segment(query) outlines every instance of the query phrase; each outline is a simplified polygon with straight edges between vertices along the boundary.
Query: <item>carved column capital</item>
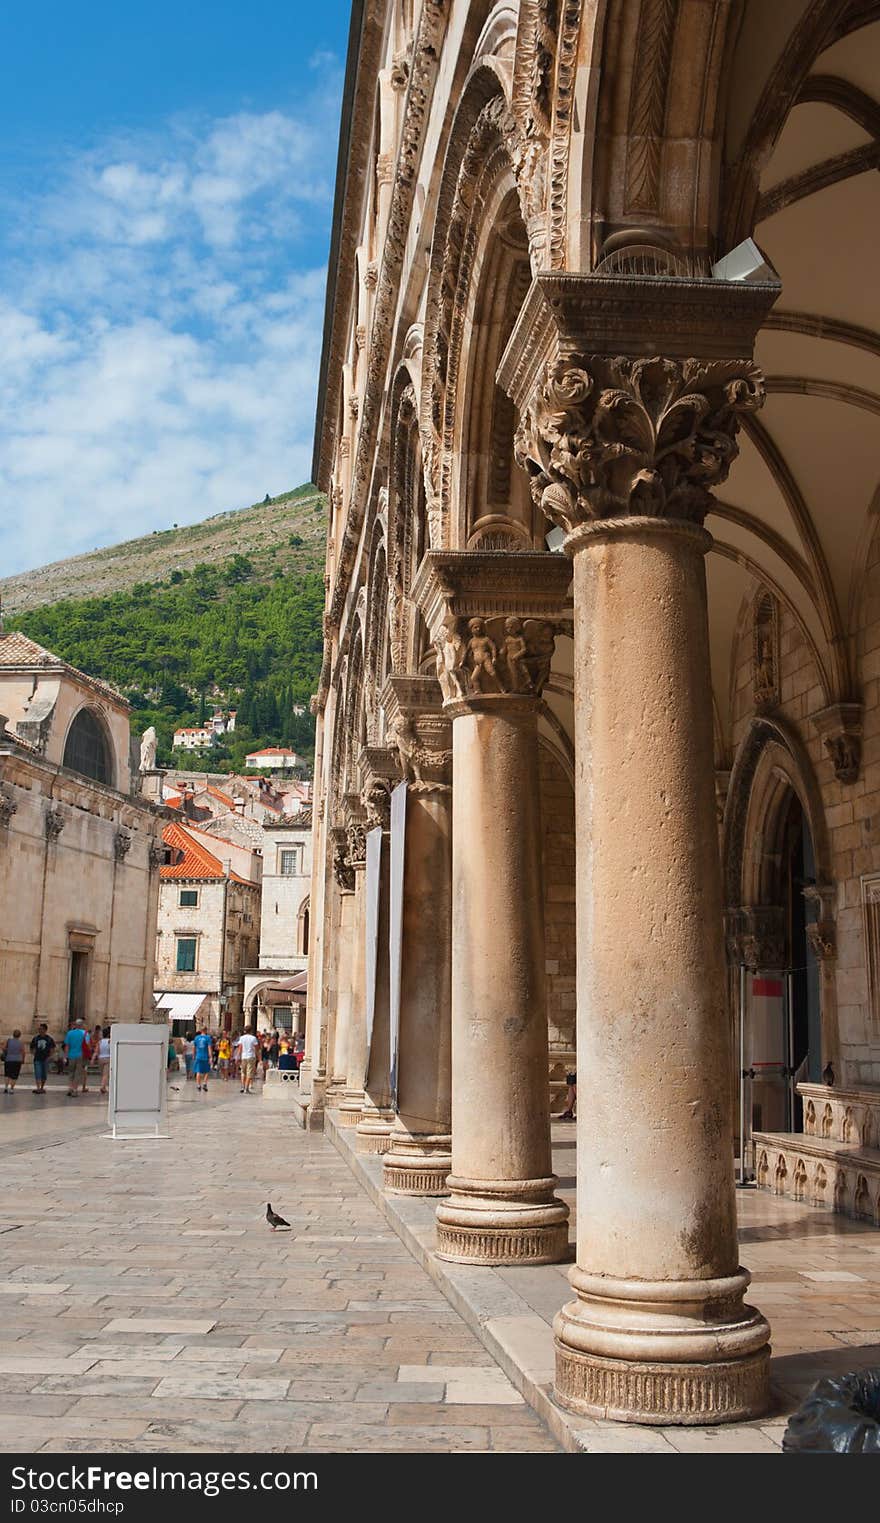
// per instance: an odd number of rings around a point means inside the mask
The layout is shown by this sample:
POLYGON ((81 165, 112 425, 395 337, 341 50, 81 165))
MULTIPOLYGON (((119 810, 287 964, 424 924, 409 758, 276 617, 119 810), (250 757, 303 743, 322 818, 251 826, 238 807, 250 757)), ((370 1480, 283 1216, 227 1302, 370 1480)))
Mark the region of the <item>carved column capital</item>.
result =
POLYGON ((401 777, 394 748, 367 745, 363 748, 360 759, 362 784, 360 798, 367 830, 380 827, 384 830, 390 829, 390 793, 401 777))
POLYGON ((18 809, 18 805, 11 793, 4 790, 0 790, 0 828, 7 828, 18 809))
POLYGON ((152 842, 148 850, 148 867, 151 872, 158 870, 165 863, 165 856, 166 848, 161 840, 152 842))
POLYGON ((65 825, 65 815, 59 808, 48 808, 44 818, 44 829, 47 842, 51 843, 56 841, 60 835, 65 825))
POLYGON ((354 793, 345 794, 343 802, 344 808, 344 827, 346 835, 346 862, 353 871, 364 869, 366 865, 366 834, 368 827, 364 808, 359 795, 354 793))
POLYGON ((558 633, 572 631, 569 604, 570 567, 564 557, 546 553, 516 553, 469 551, 433 551, 425 556, 412 590, 422 609, 437 652, 437 675, 446 711, 451 716, 477 708, 496 708, 502 699, 534 704, 539 699, 548 678, 558 633))
POLYGON ((443 695, 439 682, 433 678, 414 674, 390 676, 380 696, 398 753, 400 770, 412 791, 425 792, 447 790, 452 783, 452 745, 451 722, 443 711, 443 695))
POLYGON ((863 719, 861 702, 833 704, 811 717, 832 761, 836 778, 843 783, 852 783, 858 779, 860 773, 863 719))
POLYGON ((701 524, 712 503, 712 492, 726 477, 738 451, 737 434, 743 417, 762 406, 764 379, 751 360, 756 333, 779 291, 778 283, 754 284, 692 279, 649 280, 636 278, 546 274, 534 280, 499 367, 498 381, 517 406, 521 417, 515 443, 516 460, 530 475, 533 498, 548 518, 571 535, 597 524, 649 518, 701 524))
POLYGON ((345 825, 332 826, 329 832, 333 875, 338 888, 343 893, 352 893, 355 887, 354 870, 348 862, 348 837, 345 825))
POLYGON ((123 862, 128 853, 132 844, 132 837, 127 831, 121 830, 117 830, 114 835, 113 842, 113 847, 114 857, 117 862, 123 862))

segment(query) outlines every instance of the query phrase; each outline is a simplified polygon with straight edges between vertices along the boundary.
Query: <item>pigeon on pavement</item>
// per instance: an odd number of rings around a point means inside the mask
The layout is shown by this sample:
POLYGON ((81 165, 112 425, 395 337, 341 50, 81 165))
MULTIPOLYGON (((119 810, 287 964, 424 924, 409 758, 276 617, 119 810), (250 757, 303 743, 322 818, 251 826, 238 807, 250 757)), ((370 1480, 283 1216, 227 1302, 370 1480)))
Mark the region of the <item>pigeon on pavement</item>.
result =
POLYGON ((266 1210, 266 1219, 268 1223, 273 1231, 279 1228, 290 1228, 290 1223, 273 1211, 271 1203, 268 1203, 266 1210))

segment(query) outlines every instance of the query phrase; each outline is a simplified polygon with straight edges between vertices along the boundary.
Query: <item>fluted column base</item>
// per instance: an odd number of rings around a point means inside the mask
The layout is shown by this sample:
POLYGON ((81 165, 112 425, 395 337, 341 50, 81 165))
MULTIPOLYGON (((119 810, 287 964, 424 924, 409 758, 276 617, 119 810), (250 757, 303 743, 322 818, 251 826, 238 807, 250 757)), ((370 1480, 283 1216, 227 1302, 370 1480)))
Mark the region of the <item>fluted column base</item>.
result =
POLYGON ((592 1275, 574 1265, 569 1276, 578 1298, 561 1309, 554 1321, 556 1356, 555 1396, 560 1405, 579 1414, 630 1423, 708 1425, 755 1418, 766 1411, 769 1399, 769 1325, 760 1313, 742 1302, 750 1277, 745 1269, 730 1277, 709 1280, 649 1282, 592 1275))
POLYGON ((447 1194, 447 1179, 451 1170, 451 1133, 426 1134, 412 1133, 395 1126, 390 1135, 390 1149, 384 1158, 383 1188, 390 1193, 418 1196, 438 1196, 447 1194))
POLYGON ((340 1100, 337 1115, 338 1125, 354 1127, 359 1123, 364 1107, 364 1090, 352 1088, 345 1090, 340 1100))
POLYGON ((447 1184, 451 1196, 437 1206, 437 1255, 442 1259, 454 1262, 488 1265, 505 1265, 554 1263, 566 1259, 568 1252, 568 1206, 554 1197, 555 1175, 542 1179, 506 1181, 467 1180, 450 1174, 447 1184))
POLYGON ((355 1151, 359 1154, 385 1154, 391 1146, 391 1133, 396 1114, 389 1108, 375 1106, 366 1096, 365 1101, 357 1127, 355 1143, 355 1151))

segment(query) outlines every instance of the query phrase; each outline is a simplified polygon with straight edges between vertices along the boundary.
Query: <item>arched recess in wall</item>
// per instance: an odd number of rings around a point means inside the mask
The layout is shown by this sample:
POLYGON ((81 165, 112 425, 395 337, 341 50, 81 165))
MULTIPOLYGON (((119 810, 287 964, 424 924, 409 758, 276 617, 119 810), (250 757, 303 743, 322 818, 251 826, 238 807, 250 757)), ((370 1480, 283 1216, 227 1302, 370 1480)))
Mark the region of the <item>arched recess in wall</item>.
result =
POLYGON ((430 538, 433 547, 461 547, 480 535, 477 525, 491 538, 490 496, 498 497, 497 535, 507 526, 505 549, 518 540, 524 549, 532 547, 532 514, 521 505, 526 490, 512 472, 514 420, 506 403, 495 404, 491 354, 480 360, 473 323, 483 321, 482 342, 500 356, 502 335, 510 331, 529 280, 528 249, 514 168, 522 143, 505 95, 503 73, 484 60, 471 74, 456 112, 443 169, 430 259, 423 355, 420 415, 430 538), (491 484, 488 452, 482 428, 509 435, 510 484, 505 488, 506 459, 500 460, 500 476, 491 484), (485 280, 482 313, 475 308, 481 273, 489 275, 492 263, 507 292, 494 301, 485 280), (468 430, 472 412, 463 399, 477 391, 484 400, 468 430), (518 505, 516 518, 507 513, 512 498, 518 505))
POLYGON ((418 418, 418 399, 415 379, 408 366, 402 365, 392 387, 392 416, 388 546, 388 616, 392 669, 397 673, 426 670, 433 676, 434 654, 422 614, 410 597, 413 580, 429 543, 426 499, 418 418))
POLYGON ((388 617, 388 597, 389 591, 384 526, 377 520, 371 537, 369 561, 369 582, 366 621, 364 686, 365 738, 371 744, 382 744, 383 713, 379 701, 379 697, 389 670, 388 617))
POLYGON ((310 896, 306 895, 298 910, 296 940, 297 955, 305 956, 309 953, 310 930, 310 896))
POLYGON ((102 717, 98 712, 86 705, 75 714, 68 730, 65 742, 62 766, 83 776, 112 787, 115 781, 112 741, 102 717))
POLYGON ((756 970, 791 970, 794 1038, 793 1067, 804 1064, 806 1074, 818 1081, 825 1066, 838 1052, 837 994, 834 973, 834 909, 836 898, 829 834, 819 786, 808 753, 795 728, 778 715, 755 716, 739 748, 732 769, 724 820, 722 860, 731 949, 736 947, 735 959, 756 970))

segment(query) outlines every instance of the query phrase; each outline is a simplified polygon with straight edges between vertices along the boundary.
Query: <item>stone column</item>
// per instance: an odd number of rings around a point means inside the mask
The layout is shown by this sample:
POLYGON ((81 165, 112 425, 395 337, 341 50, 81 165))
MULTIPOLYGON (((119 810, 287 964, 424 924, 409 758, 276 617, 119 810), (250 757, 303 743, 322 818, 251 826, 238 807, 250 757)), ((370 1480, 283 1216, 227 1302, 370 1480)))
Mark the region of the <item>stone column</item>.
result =
POLYGON ((332 982, 327 989, 328 1039, 326 1105, 337 1107, 345 1095, 348 1084, 347 1066, 350 1025, 352 1017, 352 968, 355 910, 355 873, 346 860, 347 832, 338 826, 331 833, 333 852, 333 881, 330 886, 331 911, 328 938, 334 949, 332 964, 332 982))
POLYGON ((345 1034, 340 1043, 340 1054, 346 1078, 346 1087, 339 1104, 338 1119, 340 1125, 357 1126, 364 1103, 364 1076, 366 1064, 366 1037, 364 987, 364 923, 366 854, 363 810, 356 795, 347 795, 345 802, 346 826, 345 848, 338 858, 340 870, 352 886, 350 917, 348 923, 348 963, 340 971, 340 981, 347 974, 347 988, 338 985, 337 998, 347 1003, 345 1034))
POLYGON ((451 988, 452 749, 451 722, 442 712, 442 694, 437 680, 422 676, 391 676, 380 698, 397 745, 408 790, 405 835, 398 1062, 398 1106, 384 1163, 384 1188, 395 1193, 427 1196, 444 1194, 451 1165, 451 988))
POLYGON ((554 651, 555 617, 563 609, 571 570, 563 558, 544 554, 460 551, 428 553, 413 587, 435 639, 445 712, 453 721, 452 1040, 452 1172, 447 1183, 451 1197, 437 1206, 439 1256, 466 1263, 503 1264, 554 1262, 566 1256, 568 1207, 555 1198, 550 1149, 548 1059, 537 728, 540 697, 554 651))
MULTIPOLYGON (((379 889, 377 951, 372 1028, 367 1064, 363 1106, 357 1129, 356 1150, 360 1153, 383 1153, 388 1150, 394 1115, 391 1105, 390 1080, 390 969, 389 965, 390 789, 399 776, 394 752, 382 747, 366 746, 361 761, 363 785, 361 795, 367 832, 379 828, 383 833, 379 889)), ((363 928, 365 970, 366 974, 366 921, 363 928)), ((364 1003, 366 1009, 366 984, 364 1003)))
POLYGON ((643 1423, 712 1423, 755 1416, 768 1404, 768 1325, 743 1299, 750 1275, 738 1266, 730 1096, 732 1063, 725 997, 722 914, 713 766, 712 702, 704 557, 712 541, 701 523, 734 457, 740 417, 762 400, 762 380, 749 362, 755 333, 778 289, 704 282, 644 282, 568 276, 534 282, 498 373, 521 412, 516 453, 531 475, 535 500, 567 536, 565 548, 574 561, 578 968, 578 1252, 570 1277, 576 1296, 556 1317, 558 1401, 577 1412, 643 1423))

